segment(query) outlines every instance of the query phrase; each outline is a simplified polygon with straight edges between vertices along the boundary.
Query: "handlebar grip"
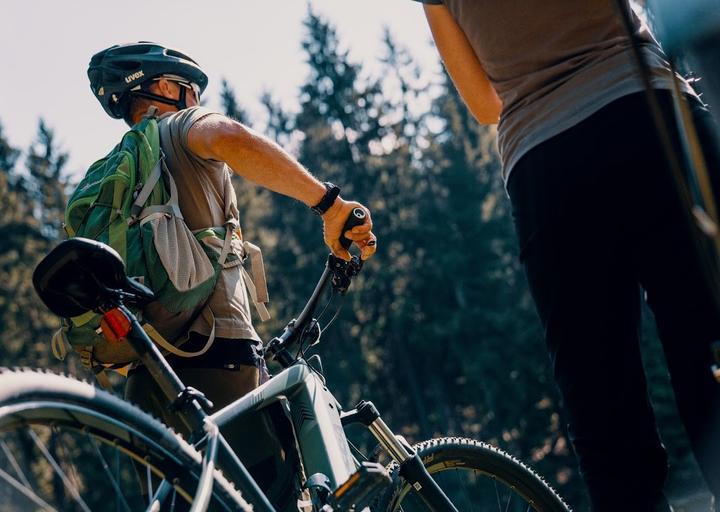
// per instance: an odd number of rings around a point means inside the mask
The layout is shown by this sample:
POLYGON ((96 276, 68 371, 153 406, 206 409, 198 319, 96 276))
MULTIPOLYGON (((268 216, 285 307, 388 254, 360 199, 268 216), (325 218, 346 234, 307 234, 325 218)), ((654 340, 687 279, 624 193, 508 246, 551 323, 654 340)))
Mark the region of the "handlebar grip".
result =
POLYGON ((344 233, 349 230, 356 226, 361 225, 364 223, 367 216, 366 212, 362 208, 356 207, 352 211, 348 217, 344 225, 340 236, 339 241, 343 248, 347 250, 353 242, 345 236, 344 233))

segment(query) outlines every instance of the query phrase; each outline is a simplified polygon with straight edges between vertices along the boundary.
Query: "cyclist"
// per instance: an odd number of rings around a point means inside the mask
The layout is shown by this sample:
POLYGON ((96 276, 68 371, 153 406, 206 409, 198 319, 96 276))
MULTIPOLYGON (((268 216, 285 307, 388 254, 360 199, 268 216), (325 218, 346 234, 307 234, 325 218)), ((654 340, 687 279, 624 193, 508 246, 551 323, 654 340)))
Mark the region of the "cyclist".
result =
MULTIPOLYGON (((93 55, 87 73, 93 92, 107 114, 132 126, 144 117, 150 107, 158 108, 161 148, 178 188, 180 211, 191 230, 224 225, 228 214, 238 219, 235 192, 230 193, 230 205, 224 202, 226 186, 231 190, 230 180, 231 171, 266 188, 300 200, 321 215, 325 242, 336 256, 349 260, 349 253, 338 243, 342 227, 352 209, 363 205, 342 199, 337 186, 318 181, 290 155, 267 138, 236 121, 199 105, 200 97, 208 82, 208 77, 195 61, 180 51, 150 42, 138 42, 113 46, 93 55)), ((251 320, 247 286, 240 266, 223 270, 208 303, 215 318, 215 342, 204 355, 188 359, 172 356, 167 358, 186 384, 202 391, 220 408, 258 386, 263 361, 260 352, 261 344, 251 320)), ((186 429, 168 410, 166 400, 149 374, 142 366, 132 370, 126 383, 126 397, 182 432, 186 429)), ((212 328, 202 315, 174 317, 152 307, 144 313, 157 329, 172 340, 190 330, 189 340, 183 345, 183 350, 194 351, 203 347, 212 328)), ((363 260, 371 257, 377 249, 369 214, 365 223, 344 234, 360 247, 363 260)), ((232 443, 233 433, 228 433, 228 438, 232 443)))
MULTIPOLYGON (((696 228, 690 228, 655 130, 632 55, 632 44, 612 0, 481 2, 473 0, 422 0, 436 46, 457 89, 477 121, 487 124, 498 123, 498 145, 520 245, 520 256, 543 327, 554 374, 563 399, 571 439, 595 511, 669 511, 662 489, 667 473, 667 459, 649 402, 639 348, 640 294, 641 287, 653 312, 666 355, 679 408, 693 449, 711 491, 720 499, 720 386, 712 379, 710 341, 720 338, 720 320, 708 281, 695 251, 696 228)), ((634 30, 642 41, 641 50, 651 69, 651 81, 667 118, 672 114, 672 74, 661 49, 637 16, 633 16, 634 30)), ((720 171, 720 160, 706 123, 699 126, 711 171, 720 171)), ((691 87, 683 81, 681 86, 697 117, 706 122, 711 119, 691 87)), ((672 133, 674 149, 678 151, 678 133, 672 133)))

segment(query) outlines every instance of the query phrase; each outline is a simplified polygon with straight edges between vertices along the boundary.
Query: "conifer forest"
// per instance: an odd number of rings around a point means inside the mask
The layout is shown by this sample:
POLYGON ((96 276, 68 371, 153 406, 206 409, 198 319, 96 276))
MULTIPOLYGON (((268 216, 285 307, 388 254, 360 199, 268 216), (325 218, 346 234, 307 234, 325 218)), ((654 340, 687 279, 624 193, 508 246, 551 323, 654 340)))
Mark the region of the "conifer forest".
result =
MULTIPOLYGON (((248 115, 230 82, 224 82, 221 100, 225 113, 271 137, 290 151, 318 178, 341 185, 343 196, 361 201, 371 209, 379 248, 344 299, 342 308, 313 351, 321 355, 326 376, 342 404, 349 408, 362 398, 373 400, 387 422, 412 442, 441 435, 472 437, 498 446, 540 472, 576 510, 587 510, 587 500, 567 436, 544 345, 543 335, 518 257, 510 206, 500 175, 494 127, 480 126, 473 120, 445 74, 436 74, 430 83, 421 80, 411 53, 385 33, 381 75, 373 76, 350 58, 333 24, 310 12, 306 18, 302 45, 309 72, 299 92, 299 110, 288 113, 270 93, 262 97, 267 121, 260 124, 248 115)), ((33 290, 31 276, 36 263, 65 236, 62 226, 65 203, 82 173, 67 167, 68 151, 59 144, 51 120, 39 120, 35 140, 29 148, 12 147, 0 126, 0 365, 47 368, 92 380, 73 353, 60 362, 51 355, 50 340, 60 321, 43 306, 33 290)), ((301 204, 234 177, 244 237, 263 248, 270 292, 272 320, 259 326, 264 340, 274 336, 302 308, 323 268, 327 252, 320 235, 320 221, 301 204)), ((662 354, 649 313, 645 311, 643 347, 651 397, 672 464, 668 492, 684 497, 703 494, 696 484, 699 479, 675 407, 662 354)), ((358 430, 354 443, 362 450, 373 451, 373 440, 358 430)), ((622 464, 624 439, 617 439, 617 461, 622 464)), ((98 159, 111 148, 97 148, 98 159)), ((121 393, 123 379, 116 379, 117 393, 121 393)))

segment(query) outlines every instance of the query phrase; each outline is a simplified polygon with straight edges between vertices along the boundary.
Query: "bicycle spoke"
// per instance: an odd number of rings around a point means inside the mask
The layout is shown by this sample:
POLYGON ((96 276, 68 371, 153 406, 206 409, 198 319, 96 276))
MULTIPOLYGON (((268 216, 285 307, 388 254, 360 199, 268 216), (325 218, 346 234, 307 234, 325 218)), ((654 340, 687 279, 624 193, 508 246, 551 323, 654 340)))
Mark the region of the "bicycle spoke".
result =
MULTIPOLYGON (((477 511, 488 512, 492 510, 499 512, 532 512, 538 510, 535 502, 519 493, 518 488, 514 485, 507 483, 492 475, 472 468, 454 467, 448 467, 430 474, 433 478, 460 511, 465 512, 473 512, 477 511)), ((424 512, 428 510, 427 505, 414 489, 410 488, 407 495, 401 498, 393 510, 397 512, 420 511, 424 512)))
POLYGON ((100 450, 97 440, 86 431, 85 433, 87 437, 91 442, 95 450, 96 454, 116 493, 116 497, 121 501, 123 506, 126 511, 132 511, 126 500, 118 482, 113 476, 112 472, 100 450))
POLYGON ((15 471, 18 477, 21 481, 28 489, 33 489, 29 482, 16 459, 12 454, 7 446, 7 444, 4 440, 0 440, 0 445, 6 457, 15 471))
POLYGON ((71 461, 69 456, 64 448, 64 445, 60 434, 54 425, 51 429, 51 438, 59 447, 60 456, 64 459, 65 464, 68 468, 69 477, 74 481, 75 488, 80 489, 81 487, 80 483, 80 479, 77 473, 75 465, 71 461))
POLYGON ((57 510, 49 505, 36 494, 29 485, 25 486, 17 480, 0 468, 0 477, 7 482, 14 488, 39 506, 45 511, 53 511, 57 512, 57 510))
POLYGON ((91 512, 91 511, 80 495, 77 489, 73 488, 67 476, 62 470, 55 459, 50 453, 34 431, 30 427, 28 430, 31 437, 46 459, 50 464, 55 472, 61 479, 63 483, 80 507, 86 512, 91 512))
POLYGON ((149 500, 148 504, 149 508, 152 504, 153 490, 152 483, 150 465, 146 466, 146 478, 147 482, 148 500, 149 500))
POLYGON ((471 510, 467 507, 471 502, 468 496, 466 487, 463 483, 462 476, 459 470, 455 469, 454 473, 458 482, 458 486, 462 489, 463 498, 466 506, 463 510, 471 510))
MULTIPOLYGON (((150 500, 150 504, 146 510, 146 512, 152 512, 156 510, 159 510, 160 506, 164 503, 171 491, 175 492, 175 490, 171 483, 167 480, 163 480, 159 486, 155 494, 150 500)), ((173 499, 174 501, 174 494, 173 499)))
POLYGON ((170 512, 174 512, 176 503, 177 491, 173 486, 173 491, 171 503, 171 507, 170 512))
MULTIPOLYGON (((9 385, 0 387, 10 397, 4 401, 0 395, 0 512, 129 512, 134 511, 179 512, 193 503, 201 467, 202 456, 178 436, 172 435, 158 422, 116 397, 69 378, 42 373, 31 379, 26 371, 18 372, 7 370, 0 373, 0 381, 7 378, 9 385)), ((251 510, 249 505, 224 477, 216 477, 209 502, 211 511, 251 510)))
MULTIPOLYGON (((120 453, 117 449, 115 452, 115 473, 118 481, 121 477, 120 474, 120 453)), ((119 508, 119 504, 118 502, 119 498, 116 498, 116 512, 119 508)))

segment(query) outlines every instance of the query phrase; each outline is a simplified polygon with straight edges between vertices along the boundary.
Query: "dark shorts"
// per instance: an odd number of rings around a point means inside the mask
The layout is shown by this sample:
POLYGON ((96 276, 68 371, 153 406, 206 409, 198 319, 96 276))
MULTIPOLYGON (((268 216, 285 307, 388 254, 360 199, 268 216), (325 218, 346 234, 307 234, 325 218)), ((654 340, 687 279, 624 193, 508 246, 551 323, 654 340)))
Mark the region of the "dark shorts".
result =
MULTIPOLYGON (((233 339, 216 337, 208 351, 200 356, 187 358, 169 354, 165 356, 168 362, 174 369, 191 368, 207 368, 232 370, 237 369, 244 365, 263 369, 262 343, 256 340, 242 339, 233 339)), ((182 350, 192 352, 201 350, 207 341, 207 337, 196 333, 191 333, 188 341, 181 345, 182 350)), ((136 372, 139 368, 134 368, 129 374, 136 372)))

